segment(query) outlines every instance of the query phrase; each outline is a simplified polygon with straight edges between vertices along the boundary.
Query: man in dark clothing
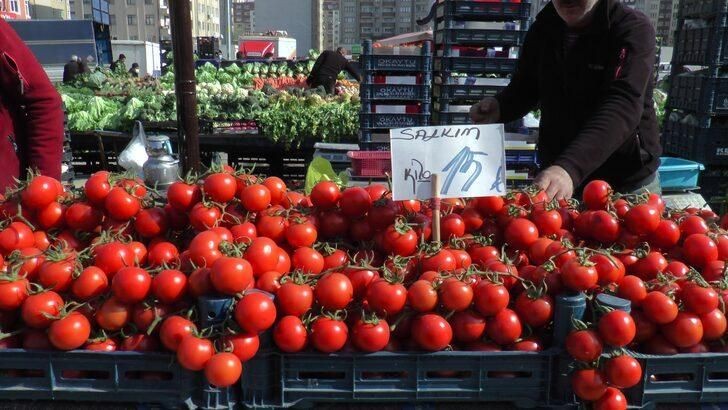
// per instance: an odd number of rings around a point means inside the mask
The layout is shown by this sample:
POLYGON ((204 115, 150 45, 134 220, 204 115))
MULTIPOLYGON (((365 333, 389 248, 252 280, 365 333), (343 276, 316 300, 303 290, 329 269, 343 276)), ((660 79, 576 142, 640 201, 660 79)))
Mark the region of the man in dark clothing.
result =
POLYGON ((634 192, 646 188, 653 192, 659 190, 657 171, 661 149, 653 98, 652 78, 655 50, 655 30, 646 16, 621 4, 618 0, 553 0, 539 14, 527 34, 517 68, 509 85, 498 95, 483 100, 471 108, 471 117, 475 123, 511 122, 538 106, 541 111, 538 151, 542 169, 535 181, 552 198, 568 198, 588 181, 596 179, 607 180, 617 192, 634 192))
POLYGON ((346 49, 340 47, 335 51, 329 50, 323 51, 316 61, 306 82, 312 87, 315 88, 319 86, 323 86, 328 94, 333 94, 335 87, 338 74, 344 69, 360 82, 362 77, 353 66, 346 58, 346 49))
POLYGON ((127 70, 126 71, 125 60, 126 58, 124 54, 120 54, 118 60, 112 62, 110 66, 110 70, 113 72, 125 73, 127 70))
POLYGON ((140 69, 139 64, 137 63, 133 63, 129 71, 129 74, 133 77, 139 77, 140 69))
POLYGON ((63 78, 63 83, 70 83, 74 81, 76 76, 81 72, 80 68, 79 58, 74 54, 69 61, 64 65, 63 78))

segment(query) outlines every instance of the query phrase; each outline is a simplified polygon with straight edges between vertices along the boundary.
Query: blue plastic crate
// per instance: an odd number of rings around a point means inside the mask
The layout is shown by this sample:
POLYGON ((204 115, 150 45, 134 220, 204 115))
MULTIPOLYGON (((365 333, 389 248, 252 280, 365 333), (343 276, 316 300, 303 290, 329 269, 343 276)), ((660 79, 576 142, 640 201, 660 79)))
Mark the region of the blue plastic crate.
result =
POLYGON ((436 30, 434 34, 434 40, 436 45, 444 44, 447 45, 467 45, 503 47, 521 46, 525 38, 526 30, 504 30, 445 28, 440 30, 436 30))
POLYGON ((19 349, 0 350, 0 402, 17 400, 34 401, 46 401, 50 400, 107 403, 112 402, 141 404, 177 408, 183 405, 206 410, 232 409, 237 404, 238 394, 237 388, 219 389, 209 386, 200 374, 186 371, 177 364, 173 355, 160 353, 117 352, 110 353, 82 351, 60 352, 30 351, 19 349))
POLYGON ((662 157, 660 166, 658 170, 660 178, 661 188, 664 191, 682 191, 694 188, 698 186, 698 178, 701 171, 705 169, 703 164, 685 159, 669 157, 662 157))
POLYGON ((360 63, 363 70, 367 71, 398 72, 421 73, 432 72, 432 60, 431 55, 407 55, 363 54, 360 57, 360 63))
POLYGON ((316 353, 284 354, 272 353, 261 355, 248 363, 242 382, 242 403, 249 407, 290 407, 296 405, 305 406, 328 402, 338 403, 385 402, 429 403, 462 401, 467 402, 508 402, 520 407, 532 407, 549 402, 552 363, 557 353, 556 348, 541 353, 509 352, 458 352, 412 353, 337 354, 327 355, 316 353))
POLYGON ((434 69, 437 71, 452 71, 470 73, 478 73, 509 74, 515 71, 516 65, 518 60, 514 58, 496 57, 434 57, 434 69))
POLYGON ((387 101, 415 101, 421 103, 429 103, 431 99, 430 93, 431 85, 429 82, 425 84, 370 84, 364 83, 360 85, 360 98, 371 102, 372 100, 387 101))
POLYGON ((516 150, 506 149, 505 153, 506 155, 506 162, 510 169, 513 166, 524 166, 529 167, 537 165, 537 154, 535 150, 516 150))
POLYGON ((530 17, 531 7, 531 1, 524 1, 520 3, 510 2, 483 2, 456 0, 450 0, 438 3, 437 7, 436 16, 438 20, 446 20, 494 21, 525 20, 530 17))
MULTIPOLYGON (((685 75, 677 75, 671 81, 671 89, 668 104, 671 108, 686 110, 703 114, 716 115, 728 115, 728 77, 712 77, 685 75)), ((726 29, 726 36, 728 36, 728 29, 726 29)))

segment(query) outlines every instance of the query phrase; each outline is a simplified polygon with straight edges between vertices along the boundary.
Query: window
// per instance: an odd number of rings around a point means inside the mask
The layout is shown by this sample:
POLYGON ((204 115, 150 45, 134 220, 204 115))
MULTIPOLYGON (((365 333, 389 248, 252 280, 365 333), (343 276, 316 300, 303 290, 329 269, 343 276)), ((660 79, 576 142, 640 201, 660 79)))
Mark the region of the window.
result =
POLYGON ((25 4, 26 12, 29 13, 30 13, 31 6, 30 8, 29 0, 25 0, 25 4))
POLYGON ((400 7, 400 12, 405 13, 410 13, 411 11, 411 7, 409 6, 404 6, 400 7))
POLYGON ((154 4, 154 0, 145 0, 145 5, 152 5, 154 4))
POLYGON ((130 25, 136 25, 137 23, 137 16, 135 15, 127 15, 127 24, 130 25))
POLYGON ((92 19, 92 15, 89 13, 85 13, 84 15, 84 19, 86 20, 90 20, 92 19))
POLYGON ((400 23, 410 23, 410 18, 405 16, 406 17, 400 17, 400 20, 399 18, 400 23))
POLYGON ((130 6, 132 6, 136 5, 136 0, 126 0, 126 4, 130 6))
POLYGON ((10 0, 10 11, 14 13, 18 13, 20 12, 19 7, 18 0, 10 0))
POLYGON ((116 24, 116 17, 115 15, 111 15, 109 16, 110 20, 110 25, 115 26, 116 24))
POLYGON ((149 15, 149 14, 145 16, 145 23, 147 26, 151 26, 155 25, 155 15, 149 15))

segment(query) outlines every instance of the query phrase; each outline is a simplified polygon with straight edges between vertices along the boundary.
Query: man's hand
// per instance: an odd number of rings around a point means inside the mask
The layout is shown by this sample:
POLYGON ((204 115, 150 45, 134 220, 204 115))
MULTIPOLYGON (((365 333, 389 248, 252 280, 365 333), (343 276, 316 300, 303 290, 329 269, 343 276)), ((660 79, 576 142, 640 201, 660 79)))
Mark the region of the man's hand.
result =
POLYGON ((498 100, 492 97, 487 97, 473 105, 470 110, 470 116, 472 121, 477 124, 486 124, 495 123, 500 120, 500 109, 498 100))
POLYGON ((541 188, 544 189, 549 199, 568 199, 572 196, 574 189, 573 181, 568 173, 561 166, 550 166, 540 173, 535 179, 534 183, 541 188))

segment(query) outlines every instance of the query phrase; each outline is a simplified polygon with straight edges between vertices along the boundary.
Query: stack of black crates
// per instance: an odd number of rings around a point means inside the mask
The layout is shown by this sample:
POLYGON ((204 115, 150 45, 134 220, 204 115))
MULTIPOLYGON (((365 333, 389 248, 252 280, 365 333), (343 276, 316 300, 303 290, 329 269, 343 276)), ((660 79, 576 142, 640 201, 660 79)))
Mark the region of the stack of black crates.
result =
POLYGON ((703 196, 713 205, 721 201, 717 198, 728 196, 728 0, 682 0, 679 11, 672 66, 666 116, 663 129, 662 140, 665 153, 690 159, 704 164, 706 169, 701 178, 700 185, 703 196))
MULTIPOLYGON (((531 8, 531 2, 494 2, 450 0, 438 3, 434 23, 434 49, 433 125, 455 125, 470 124, 469 107, 483 98, 495 95, 507 85, 517 63, 518 51, 523 44, 528 27, 531 8)), ((513 188, 530 184, 536 164, 535 141, 520 141, 511 148, 507 141, 508 185, 513 188)), ((527 132, 516 124, 507 124, 506 131, 527 132)))
POLYGON ((360 86, 361 107, 360 122, 360 146, 362 150, 389 150, 389 129, 408 127, 428 126, 430 122, 432 74, 431 42, 426 42, 418 49, 413 47, 385 48, 379 54, 370 41, 365 41, 362 45, 361 65, 363 72, 363 80, 360 86))
POLYGON ((437 5, 434 27, 435 50, 434 55, 435 84, 433 90, 434 101, 433 124, 444 125, 470 124, 469 113, 464 109, 455 108, 471 105, 484 97, 494 95, 508 83, 508 77, 515 71, 517 56, 510 50, 522 46, 528 24, 531 6, 530 2, 485 2, 477 1, 445 0, 437 5), (501 28, 478 28, 489 25, 494 26, 501 26, 501 28))

